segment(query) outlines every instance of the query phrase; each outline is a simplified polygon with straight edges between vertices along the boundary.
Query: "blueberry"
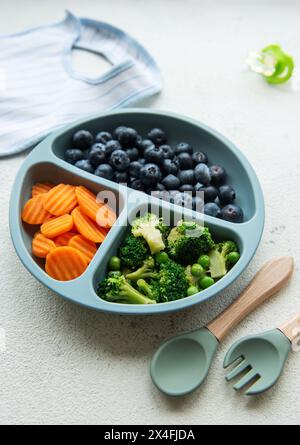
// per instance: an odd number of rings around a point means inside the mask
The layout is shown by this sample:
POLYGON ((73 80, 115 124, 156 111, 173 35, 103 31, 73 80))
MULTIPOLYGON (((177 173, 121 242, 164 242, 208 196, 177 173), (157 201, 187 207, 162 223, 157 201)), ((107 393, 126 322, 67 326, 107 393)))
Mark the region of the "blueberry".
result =
POLYGON ((95 142, 98 143, 98 142, 104 144, 113 139, 111 133, 104 131, 102 131, 98 133, 97 134, 95 138, 95 142))
POLYGON ((144 165, 146 162, 144 158, 139 158, 138 161, 141 165, 144 165))
POLYGON ((178 175, 179 181, 180 179, 181 184, 188 184, 193 185, 195 182, 194 170, 190 169, 188 170, 181 170, 178 175))
POLYGON ((176 155, 178 155, 182 153, 187 153, 191 155, 193 154, 193 147, 189 144, 185 142, 179 142, 175 147, 175 151, 176 155))
POLYGON ((101 143, 97 143, 93 145, 89 153, 88 159, 89 158, 91 164, 95 167, 96 167, 100 164, 105 162, 106 156, 105 157, 106 152, 105 149, 106 151, 105 145, 101 143))
POLYGON ((111 155, 114 151, 122 149, 121 145, 120 144, 117 140, 111 140, 106 143, 105 148, 106 158, 109 159, 110 159, 111 155))
POLYGON ((142 169, 142 165, 137 161, 134 161, 130 163, 129 168, 129 175, 134 178, 139 178, 141 167, 142 169))
POLYGON ((114 179, 113 178, 114 173, 112 167, 108 164, 102 164, 98 166, 95 171, 94 174, 100 177, 110 180, 114 179))
POLYGON ((203 213, 203 210, 204 202, 202 198, 198 196, 194 196, 192 200, 192 208, 195 212, 196 211, 200 213, 203 213))
POLYGON ((194 172, 196 180, 206 186, 210 184, 211 178, 210 171, 206 164, 202 163, 199 163, 195 168, 194 172))
POLYGON ((151 163, 146 163, 141 169, 140 174, 140 178, 145 186, 152 186, 156 184, 161 181, 162 177, 161 171, 159 167, 155 164, 151 163))
POLYGON ((125 126, 118 126, 113 132, 113 138, 116 140, 118 140, 119 135, 124 129, 125 131, 127 127, 125 126))
POLYGON ((151 129, 147 136, 148 136, 148 140, 149 139, 157 146, 159 146, 164 144, 167 142, 167 138, 165 132, 162 130, 158 128, 155 128, 151 129))
POLYGON ((192 158, 190 154, 185 152, 181 152, 177 157, 177 159, 179 166, 182 170, 191 169, 193 168, 193 162, 192 158))
POLYGON ((65 159, 68 163, 73 164, 82 159, 84 159, 84 153, 82 150, 78 149, 69 149, 65 151, 65 159))
POLYGON ((154 148, 155 145, 154 144, 150 139, 143 139, 138 145, 139 150, 142 155, 146 150, 150 148, 154 148))
POLYGON ((134 148, 130 148, 126 150, 126 152, 131 162, 132 161, 137 161, 139 157, 139 152, 137 148, 133 147, 134 148))
POLYGON ((122 172, 126 170, 129 167, 130 163, 130 159, 125 151, 121 150, 117 150, 112 153, 110 160, 110 164, 114 169, 122 172))
POLYGON ((220 201, 222 205, 230 204, 235 200, 236 196, 236 195, 235 191, 233 187, 229 185, 224 185, 220 187, 219 190, 218 196, 220 201))
POLYGON ((156 186, 156 190, 159 191, 164 191, 166 190, 165 186, 161 183, 157 183, 156 186))
POLYGON ((85 130, 79 130, 73 134, 72 140, 72 144, 74 148, 77 148, 83 150, 90 148, 93 143, 93 137, 91 133, 89 131, 85 130))
POLYGON ((75 164, 75 166, 85 171, 90 173, 94 173, 94 169, 89 160, 85 160, 84 159, 77 161, 75 164))
POLYGON ((125 148, 135 147, 137 141, 138 135, 137 131, 131 128, 126 128, 122 130, 121 130, 118 135, 118 140, 124 149, 125 148))
POLYGON ((83 159, 88 159, 89 157, 90 150, 88 149, 86 150, 84 150, 83 153, 83 159))
POLYGON ((177 163, 173 160, 167 159, 166 158, 163 162, 162 168, 164 173, 167 175, 169 174, 173 174, 176 175, 178 171, 178 167, 177 163))
POLYGON ((217 204, 213 202, 209 202, 204 205, 204 213, 207 215, 214 217, 219 217, 221 216, 221 212, 220 208, 217 204))
POLYGON ((115 174, 114 175, 113 180, 118 183, 123 183, 127 184, 128 180, 128 175, 126 171, 123 172, 117 171, 113 173, 115 174))
POLYGON ((217 186, 222 184, 225 182, 226 178, 226 172, 224 168, 220 166, 216 165, 212 165, 210 168, 211 180, 212 184, 217 185, 217 186))
POLYGON ((243 215, 243 210, 238 206, 233 204, 229 204, 222 208, 221 213, 221 218, 228 221, 232 222, 239 223, 243 222, 244 214, 243 215))
POLYGON ((196 152, 194 152, 192 156, 193 162, 195 166, 200 163, 204 163, 207 164, 208 160, 207 155, 204 153, 200 151, 196 152))
POLYGON ((140 191, 144 191, 144 186, 143 182, 139 179, 134 179, 129 185, 130 188, 140 191))
POLYGON ((193 194, 194 190, 194 186, 190 184, 184 184, 180 186, 179 190, 182 192, 192 192, 193 194))
POLYGON ((162 181, 162 183, 166 188, 168 190, 175 190, 179 188, 180 184, 180 180, 175 175, 169 174, 169 175, 165 177, 162 181))
POLYGON ((160 146, 161 150, 162 150, 164 159, 173 159, 175 155, 175 153, 171 146, 165 144, 160 146))
POLYGON ((159 147, 148 148, 144 153, 144 157, 147 163, 154 163, 160 166, 163 164, 164 158, 164 154, 161 148, 159 147))
POLYGON ((218 194, 218 190, 216 187, 212 186, 202 187, 201 191, 203 191, 204 195, 204 201, 207 202, 213 202, 217 196, 218 194))

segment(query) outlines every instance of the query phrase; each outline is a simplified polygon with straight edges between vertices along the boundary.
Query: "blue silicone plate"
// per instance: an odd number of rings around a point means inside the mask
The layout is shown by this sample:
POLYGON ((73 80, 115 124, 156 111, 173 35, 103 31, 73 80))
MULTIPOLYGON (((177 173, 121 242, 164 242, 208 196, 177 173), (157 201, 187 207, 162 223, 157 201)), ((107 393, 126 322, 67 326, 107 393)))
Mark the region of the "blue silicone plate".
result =
MULTIPOLYGON (((241 274, 252 258, 258 246, 264 226, 264 202, 260 185, 253 169, 242 153, 230 142, 220 134, 195 120, 167 112, 162 112, 145 109, 127 109, 100 114, 82 120, 54 133, 37 146, 26 159, 17 175, 12 191, 10 206, 10 227, 11 235, 16 252, 27 269, 42 283, 66 299, 93 309, 124 314, 149 314, 169 312, 182 309, 204 301, 219 294, 241 274), (151 197, 141 192, 137 193, 138 199, 130 203, 126 196, 127 188, 85 172, 65 162, 63 158, 64 152, 68 147, 72 133, 82 127, 94 132, 102 130, 111 131, 119 125, 124 125, 135 128, 144 136, 150 128, 159 127, 166 130, 170 144, 186 141, 192 144, 195 150, 202 150, 207 153, 210 162, 224 166, 228 173, 228 182, 238 191, 237 204, 242 206, 245 216, 245 223, 237 224, 206 216, 205 223, 211 230, 216 239, 233 239, 238 243, 241 254, 240 260, 225 277, 209 288, 197 294, 178 301, 153 305, 129 305, 106 302, 97 296, 95 289, 98 282, 106 275, 108 258, 116 253, 128 229, 126 223, 128 216, 133 217, 140 209, 161 212, 171 210, 172 215, 178 218, 182 213, 182 209, 151 197), (37 230, 21 222, 21 212, 23 205, 30 196, 32 184, 46 181, 57 183, 61 182, 85 186, 96 192, 107 190, 115 193, 118 201, 118 220, 111 230, 84 274, 72 281, 62 282, 53 279, 46 274, 38 260, 31 255, 31 245, 32 235, 37 230)), ((186 210, 184 216, 192 216, 193 212, 186 210)), ((203 222, 203 215, 197 213, 197 219, 203 222)))

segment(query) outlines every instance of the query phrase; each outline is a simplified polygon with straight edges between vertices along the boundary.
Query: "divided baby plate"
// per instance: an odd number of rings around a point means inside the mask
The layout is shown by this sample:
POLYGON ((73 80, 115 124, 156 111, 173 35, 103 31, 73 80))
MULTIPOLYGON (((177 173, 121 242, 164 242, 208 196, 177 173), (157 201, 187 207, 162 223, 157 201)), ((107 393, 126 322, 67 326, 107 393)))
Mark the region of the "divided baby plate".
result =
MULTIPOLYGON (((213 297, 222 291, 240 275, 249 263, 257 248, 262 234, 264 223, 264 204, 262 192, 254 170, 241 152, 228 140, 213 130, 195 120, 170 113, 139 109, 126 109, 99 114, 82 120, 54 133, 37 146, 26 159, 17 175, 12 191, 10 206, 10 230, 15 249, 26 268, 42 283, 66 299, 96 310, 127 314, 143 314, 160 313, 183 309, 213 297), (210 164, 218 164, 224 166, 228 174, 228 181, 237 191, 237 204, 244 209, 244 222, 239 224, 205 216, 204 222, 210 229, 215 239, 233 239, 238 244, 241 256, 239 261, 226 276, 207 289, 187 298, 171 302, 152 305, 132 305, 107 302, 98 297, 95 291, 97 284, 106 275, 108 259, 116 253, 128 229, 128 215, 131 219, 138 213, 150 210, 155 213, 160 214, 170 210, 173 217, 182 216, 182 209, 178 207, 151 197, 141 192, 135 192, 135 200, 127 199, 128 188, 83 171, 64 161, 64 152, 70 145, 71 136, 77 130, 83 128, 95 133, 102 130, 111 131, 119 125, 123 125, 135 128, 144 138, 150 128, 159 127, 165 130, 170 144, 186 141, 192 144, 195 150, 207 152, 210 164), (31 249, 32 234, 38 229, 21 222, 21 211, 31 192, 31 187, 35 182, 62 183, 85 186, 96 193, 106 190, 113 193, 116 198, 118 219, 101 245, 86 271, 79 277, 71 281, 60 282, 47 275, 38 259, 32 256, 31 249)), ((184 216, 188 217, 195 216, 194 212, 185 209, 184 216)), ((197 212, 196 217, 197 221, 203 221, 203 215, 197 212)))

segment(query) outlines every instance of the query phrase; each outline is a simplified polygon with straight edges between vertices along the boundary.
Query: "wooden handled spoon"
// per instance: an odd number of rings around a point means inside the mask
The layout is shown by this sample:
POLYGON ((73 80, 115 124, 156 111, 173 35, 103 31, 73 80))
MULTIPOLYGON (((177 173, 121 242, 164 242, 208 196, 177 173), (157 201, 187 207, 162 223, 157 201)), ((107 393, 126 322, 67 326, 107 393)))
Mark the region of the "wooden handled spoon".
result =
POLYGON ((243 319, 261 304, 281 289, 291 276, 293 269, 293 257, 281 257, 268 261, 255 276, 243 293, 233 304, 214 320, 205 327, 200 329, 182 334, 171 339, 161 345, 152 358, 150 369, 152 380, 159 389, 167 395, 180 396, 190 393, 202 384, 206 378, 220 341, 243 319))

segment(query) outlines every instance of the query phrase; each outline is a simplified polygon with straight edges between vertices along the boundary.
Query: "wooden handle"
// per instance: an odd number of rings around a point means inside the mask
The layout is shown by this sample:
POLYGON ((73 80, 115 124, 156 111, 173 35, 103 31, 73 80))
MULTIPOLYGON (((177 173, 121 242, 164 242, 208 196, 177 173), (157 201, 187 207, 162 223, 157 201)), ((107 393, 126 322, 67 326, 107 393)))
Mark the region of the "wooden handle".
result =
POLYGON ((237 300, 219 316, 206 326, 214 335, 220 341, 244 318, 261 304, 281 289, 291 276, 293 271, 293 257, 279 257, 271 260, 264 265, 261 270, 257 273, 248 286, 237 300))
POLYGON ((298 338, 300 337, 300 312, 299 314, 284 324, 280 327, 278 329, 292 342, 298 338))

